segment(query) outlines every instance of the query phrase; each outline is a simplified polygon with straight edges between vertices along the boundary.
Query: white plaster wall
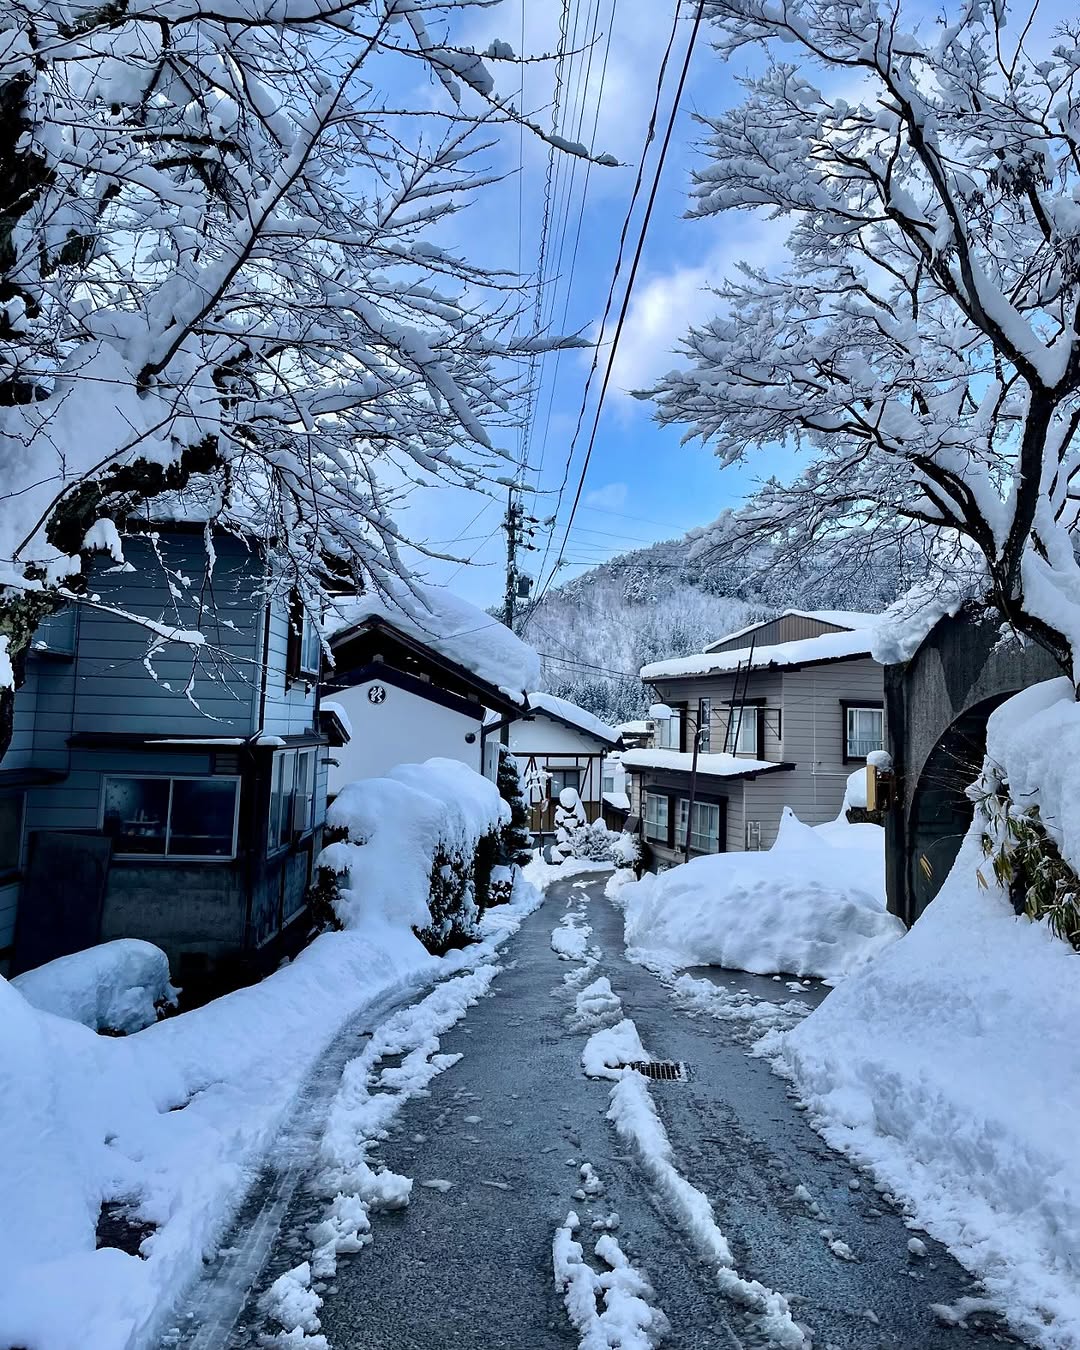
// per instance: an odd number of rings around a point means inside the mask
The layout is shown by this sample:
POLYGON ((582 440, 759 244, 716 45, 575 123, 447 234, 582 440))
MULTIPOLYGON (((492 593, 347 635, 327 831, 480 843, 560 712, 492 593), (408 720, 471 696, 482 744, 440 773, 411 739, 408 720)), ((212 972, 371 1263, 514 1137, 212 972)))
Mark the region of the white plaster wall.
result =
POLYGON ((606 748, 602 743, 582 733, 537 714, 532 721, 519 720, 511 724, 509 731, 509 745, 515 755, 598 754, 606 748))
POLYGON ((333 749, 330 756, 339 762, 329 768, 329 793, 334 796, 347 782, 384 775, 390 769, 402 763, 419 762, 437 756, 459 760, 481 773, 481 708, 473 719, 390 684, 374 680, 345 690, 336 690, 331 697, 345 709, 351 723, 352 737, 347 745, 333 749), (382 704, 372 704, 367 697, 370 685, 381 683, 387 694, 382 704), (468 733, 476 736, 472 745, 465 741, 468 733))

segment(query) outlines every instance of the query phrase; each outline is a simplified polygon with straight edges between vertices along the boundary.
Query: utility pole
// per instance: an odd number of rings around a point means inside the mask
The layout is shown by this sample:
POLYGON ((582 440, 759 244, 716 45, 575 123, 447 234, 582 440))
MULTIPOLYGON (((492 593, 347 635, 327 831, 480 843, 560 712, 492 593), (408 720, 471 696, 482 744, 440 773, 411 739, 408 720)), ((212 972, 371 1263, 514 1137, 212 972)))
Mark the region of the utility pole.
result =
POLYGON ((503 613, 503 623, 512 630, 514 623, 518 581, 517 566, 517 551, 520 540, 523 509, 514 499, 514 490, 512 486, 508 491, 508 502, 504 526, 507 538, 506 551, 506 580, 503 613))
MULTIPOLYGON (((503 611, 503 622, 512 632, 514 627, 516 603, 519 598, 527 598, 531 584, 531 579, 518 571, 517 557, 519 549, 532 552, 536 548, 530 541, 535 532, 534 528, 539 522, 533 517, 526 515, 522 506, 515 499, 515 489, 512 485, 508 490, 507 510, 504 525, 507 537, 506 578, 503 611)), ((500 739, 503 745, 509 744, 509 725, 504 725, 500 732, 500 739)))

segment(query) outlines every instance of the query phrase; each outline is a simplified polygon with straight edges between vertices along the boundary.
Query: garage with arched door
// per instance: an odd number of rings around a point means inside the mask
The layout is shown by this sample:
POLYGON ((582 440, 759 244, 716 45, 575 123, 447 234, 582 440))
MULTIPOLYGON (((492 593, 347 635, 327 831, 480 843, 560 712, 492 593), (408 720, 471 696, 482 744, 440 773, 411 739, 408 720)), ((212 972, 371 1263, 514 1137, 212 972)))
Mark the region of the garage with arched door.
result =
POLYGON ((978 775, 985 755, 987 722, 992 712, 1007 698, 1025 687, 1063 674, 1055 659, 1041 648, 1003 635, 998 617, 967 606, 956 615, 940 619, 907 663, 885 667, 885 685, 890 743, 896 778, 894 802, 886 818, 887 891, 890 909, 911 925, 937 894, 954 861, 973 817, 974 806, 966 791, 978 775))

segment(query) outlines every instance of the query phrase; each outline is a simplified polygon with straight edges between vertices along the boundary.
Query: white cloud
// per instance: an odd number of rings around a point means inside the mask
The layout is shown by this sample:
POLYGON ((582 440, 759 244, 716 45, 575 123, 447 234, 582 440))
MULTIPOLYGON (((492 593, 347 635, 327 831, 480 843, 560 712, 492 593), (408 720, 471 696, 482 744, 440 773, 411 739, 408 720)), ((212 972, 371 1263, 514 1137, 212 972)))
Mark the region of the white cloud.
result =
MULTIPOLYGON (((677 265, 655 272, 636 286, 624 326, 612 373, 612 390, 625 394, 647 386, 679 363, 675 349, 690 327, 707 322, 722 308, 713 288, 733 273, 742 260, 754 266, 776 264, 784 258, 783 242, 789 227, 785 222, 770 223, 764 220, 728 217, 715 231, 723 236, 709 244, 700 262, 693 265, 677 265)), ((687 223, 680 227, 680 241, 692 242, 702 226, 687 223)))
POLYGON ((627 504, 629 489, 625 482, 612 482, 587 493, 584 498, 585 506, 605 510, 618 511, 627 504))

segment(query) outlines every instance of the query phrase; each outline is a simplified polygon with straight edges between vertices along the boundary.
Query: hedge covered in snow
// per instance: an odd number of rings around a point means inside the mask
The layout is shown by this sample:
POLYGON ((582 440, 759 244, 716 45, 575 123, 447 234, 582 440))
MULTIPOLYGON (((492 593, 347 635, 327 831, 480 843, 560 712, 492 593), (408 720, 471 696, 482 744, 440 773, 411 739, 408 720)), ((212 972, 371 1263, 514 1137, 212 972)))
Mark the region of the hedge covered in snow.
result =
POLYGON ((137 939, 118 939, 57 959, 13 979, 11 983, 34 1008, 80 1023, 94 1031, 126 1035, 153 1024, 166 1008, 175 1006, 178 992, 171 984, 168 960, 164 952, 149 942, 137 939))
POLYGON ((328 810, 327 825, 333 841, 322 850, 317 861, 320 894, 328 893, 337 923, 348 930, 410 926, 434 955, 475 940, 478 918, 489 901, 488 887, 498 852, 498 834, 511 815, 495 784, 458 761, 436 757, 422 763, 397 766, 386 777, 356 781, 342 789, 328 810))

